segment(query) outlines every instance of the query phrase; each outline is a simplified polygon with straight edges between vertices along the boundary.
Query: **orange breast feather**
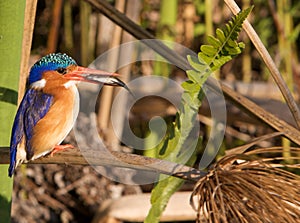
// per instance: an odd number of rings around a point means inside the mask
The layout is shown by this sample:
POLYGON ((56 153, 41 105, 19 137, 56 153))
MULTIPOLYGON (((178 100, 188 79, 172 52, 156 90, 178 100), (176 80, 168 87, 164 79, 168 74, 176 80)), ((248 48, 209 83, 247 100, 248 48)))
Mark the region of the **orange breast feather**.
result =
POLYGON ((68 88, 61 87, 58 94, 54 95, 54 101, 47 114, 38 122, 34 128, 33 132, 33 136, 31 140, 31 144, 34 152, 33 160, 50 152, 51 152, 56 145, 60 144, 67 135, 71 130, 73 126, 78 113, 79 101, 78 94, 76 86, 72 86, 68 88))

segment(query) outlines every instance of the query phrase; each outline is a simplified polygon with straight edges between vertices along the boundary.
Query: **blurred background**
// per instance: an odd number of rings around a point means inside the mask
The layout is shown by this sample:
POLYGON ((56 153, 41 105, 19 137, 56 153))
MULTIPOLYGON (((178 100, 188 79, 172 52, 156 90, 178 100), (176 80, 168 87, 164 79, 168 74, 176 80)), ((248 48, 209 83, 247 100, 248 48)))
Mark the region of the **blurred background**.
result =
MULTIPOLYGON (((120 184, 103 177, 92 168, 87 166, 49 165, 23 165, 15 176, 12 210, 12 222, 93 222, 102 203, 108 199, 116 199, 127 194, 138 194, 150 191, 153 185, 133 186, 120 184)), ((103 53, 112 48, 136 39, 95 10, 88 2, 76 0, 38 0, 31 54, 31 65, 42 56, 54 52, 63 52, 69 54, 82 66, 87 66, 103 53)), ((233 15, 222 0, 127 0, 107 1, 157 38, 175 42, 197 52, 202 44, 205 44, 207 35, 214 35, 216 29, 221 28, 233 15)), ((248 18, 268 50, 295 97, 299 103, 300 79, 299 51, 300 47, 300 2, 296 0, 241 0, 236 1, 242 9, 254 5, 255 7, 248 18)), ((246 46, 242 54, 223 66, 221 70, 215 73, 215 77, 249 98, 267 110, 293 125, 293 120, 283 100, 266 67, 245 33, 241 31, 240 39, 246 46)), ((219 156, 227 149, 239 146, 252 139, 273 131, 262 123, 248 116, 228 103, 227 108, 227 122, 226 133, 219 156)), ((169 102, 162 98, 149 96, 136 102, 130 113, 130 126, 137 136, 144 137, 149 133, 148 122, 153 116, 160 116, 169 122, 174 119, 176 110, 169 102)), ((125 146, 115 136, 108 116, 113 98, 118 89, 103 88, 96 108, 98 117, 99 133, 109 148, 116 150, 153 156, 152 151, 141 152, 125 146)), ((157 75, 168 77, 180 83, 185 79, 185 72, 176 67, 162 62, 144 61, 131 64, 126 68, 118 71, 125 82, 140 76, 157 75)), ((199 121, 201 125, 201 135, 205 140, 210 132, 211 127, 210 110, 205 102, 199 112, 199 121)), ((261 142, 261 146, 289 145, 283 138, 277 137, 261 142)), ((76 143, 72 132, 67 138, 65 142, 76 143)), ((187 183, 181 190, 192 190, 192 186, 187 183)), ((113 67, 114 59, 106 61, 113 67)), ((134 57, 138 56, 133 52, 127 56, 134 57)), ((180 100, 180 91, 177 98, 180 100)))

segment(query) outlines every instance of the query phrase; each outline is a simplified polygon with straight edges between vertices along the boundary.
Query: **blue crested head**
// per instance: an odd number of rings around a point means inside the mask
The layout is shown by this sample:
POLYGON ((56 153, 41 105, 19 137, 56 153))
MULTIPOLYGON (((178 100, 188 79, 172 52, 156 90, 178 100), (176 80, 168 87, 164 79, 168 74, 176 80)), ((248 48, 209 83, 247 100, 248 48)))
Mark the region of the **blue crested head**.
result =
POLYGON ((35 82, 41 80, 43 72, 53 70, 55 70, 59 68, 66 68, 71 65, 77 65, 77 64, 74 59, 69 56, 65 54, 59 53, 52 53, 54 54, 49 54, 43 57, 33 65, 30 71, 29 78, 29 83, 30 85, 35 82))

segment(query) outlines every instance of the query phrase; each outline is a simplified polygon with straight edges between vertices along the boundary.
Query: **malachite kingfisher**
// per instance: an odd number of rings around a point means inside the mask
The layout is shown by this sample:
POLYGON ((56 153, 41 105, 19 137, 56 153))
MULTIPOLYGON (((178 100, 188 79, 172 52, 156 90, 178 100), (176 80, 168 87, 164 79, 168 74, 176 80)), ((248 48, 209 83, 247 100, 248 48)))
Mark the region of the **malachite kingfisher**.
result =
POLYGON ((10 165, 8 171, 10 178, 14 173, 16 168, 19 164, 33 160, 48 154, 53 154, 58 151, 66 148, 73 147, 70 145, 59 145, 72 129, 79 112, 79 94, 75 83, 82 81, 114 86, 122 86, 128 90, 127 85, 117 78, 117 74, 78 66, 74 59, 65 54, 59 53, 47 55, 43 57, 33 65, 30 71, 28 81, 29 86, 21 102, 17 111, 12 129, 10 148, 10 165))

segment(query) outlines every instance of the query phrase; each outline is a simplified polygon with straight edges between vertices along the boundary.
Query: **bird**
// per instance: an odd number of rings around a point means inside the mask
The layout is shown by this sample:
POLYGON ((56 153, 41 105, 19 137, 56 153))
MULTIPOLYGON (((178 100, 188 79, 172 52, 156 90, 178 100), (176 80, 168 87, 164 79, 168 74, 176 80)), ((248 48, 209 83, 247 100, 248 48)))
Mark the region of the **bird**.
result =
POLYGON ((73 58, 63 53, 53 53, 45 56, 40 59, 31 67, 27 83, 28 87, 19 106, 13 123, 11 135, 10 148, 10 164, 8 170, 9 177, 12 177, 18 165, 41 157, 50 154, 52 155, 58 151, 68 148, 73 148, 73 145, 60 145, 71 130, 78 115, 79 109, 79 93, 76 84, 81 81, 114 86, 120 86, 125 88, 130 91, 126 84, 117 78, 118 74, 79 66, 73 58))

